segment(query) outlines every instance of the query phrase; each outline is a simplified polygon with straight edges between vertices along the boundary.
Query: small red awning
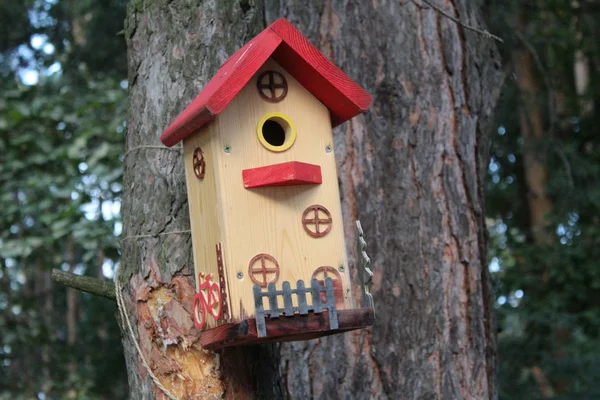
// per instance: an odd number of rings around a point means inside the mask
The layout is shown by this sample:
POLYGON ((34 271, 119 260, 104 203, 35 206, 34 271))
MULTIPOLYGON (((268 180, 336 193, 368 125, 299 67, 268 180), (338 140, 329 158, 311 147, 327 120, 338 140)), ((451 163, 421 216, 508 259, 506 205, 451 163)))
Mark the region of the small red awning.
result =
POLYGON ((306 185, 309 184, 322 184, 321 166, 300 162, 293 161, 284 163, 270 165, 256 168, 244 169, 242 172, 243 181, 246 188, 277 186, 306 185))

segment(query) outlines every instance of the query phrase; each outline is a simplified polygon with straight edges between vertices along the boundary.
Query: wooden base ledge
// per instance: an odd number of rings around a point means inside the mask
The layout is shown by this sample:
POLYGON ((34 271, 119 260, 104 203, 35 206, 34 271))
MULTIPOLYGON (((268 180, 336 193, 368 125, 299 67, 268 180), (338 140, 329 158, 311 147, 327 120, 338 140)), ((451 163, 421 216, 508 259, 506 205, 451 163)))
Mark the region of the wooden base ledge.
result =
POLYGON ((357 329, 365 328, 372 325, 374 320, 373 308, 359 308, 361 309, 338 310, 338 317, 339 329, 330 330, 329 326, 329 316, 326 310, 319 314, 310 313, 306 315, 296 315, 292 317, 266 318, 267 337, 258 337, 255 319, 251 318, 239 322, 226 324, 203 331, 200 335, 200 342, 203 347, 209 350, 215 350, 229 346, 248 345, 276 342, 307 340, 357 329))

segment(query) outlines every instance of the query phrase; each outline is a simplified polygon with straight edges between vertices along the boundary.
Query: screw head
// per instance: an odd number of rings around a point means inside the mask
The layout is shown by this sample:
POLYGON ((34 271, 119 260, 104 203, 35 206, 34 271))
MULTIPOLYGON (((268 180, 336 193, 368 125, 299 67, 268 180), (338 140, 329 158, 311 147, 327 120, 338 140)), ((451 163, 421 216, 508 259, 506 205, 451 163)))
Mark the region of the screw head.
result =
POLYGON ((224 152, 229 153, 231 153, 232 148, 231 146, 227 144, 227 145, 224 146, 224 152))
POLYGON ((242 279, 243 277, 243 273, 241 272, 237 272, 236 275, 237 279, 242 279))
POLYGON ((338 268, 339 271, 343 273, 345 270, 345 266, 343 265, 339 265, 338 268))
POLYGON ((331 153, 332 151, 332 146, 330 145, 326 145, 325 150, 327 153, 331 153))

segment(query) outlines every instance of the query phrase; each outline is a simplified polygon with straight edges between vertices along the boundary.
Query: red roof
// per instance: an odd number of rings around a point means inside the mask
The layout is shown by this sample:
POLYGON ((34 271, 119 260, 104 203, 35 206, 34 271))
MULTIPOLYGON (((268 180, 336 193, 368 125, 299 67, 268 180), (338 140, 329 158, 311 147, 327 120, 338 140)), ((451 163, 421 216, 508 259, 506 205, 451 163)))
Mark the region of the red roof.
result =
POLYGON ((161 135, 161 141, 168 146, 173 146, 194 132, 221 112, 232 100, 267 60, 270 56, 326 106, 330 110, 333 126, 336 126, 362 112, 370 106, 372 98, 367 92, 335 65, 292 25, 285 18, 280 18, 246 44, 227 60, 200 93, 168 127, 161 135))

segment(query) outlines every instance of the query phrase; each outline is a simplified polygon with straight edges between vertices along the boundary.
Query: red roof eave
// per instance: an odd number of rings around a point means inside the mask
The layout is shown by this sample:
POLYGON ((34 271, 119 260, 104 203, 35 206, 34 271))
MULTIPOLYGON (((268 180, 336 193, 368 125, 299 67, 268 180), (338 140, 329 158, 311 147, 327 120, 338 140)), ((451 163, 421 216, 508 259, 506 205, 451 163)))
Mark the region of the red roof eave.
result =
POLYGON ((220 113, 233 99, 267 60, 271 56, 289 73, 326 106, 330 110, 334 127, 339 124, 366 110, 372 102, 372 98, 367 92, 335 65, 292 25, 285 18, 280 18, 241 48, 228 59, 195 99, 176 118, 161 135, 161 141, 168 146, 172 146, 184 139, 220 113))

